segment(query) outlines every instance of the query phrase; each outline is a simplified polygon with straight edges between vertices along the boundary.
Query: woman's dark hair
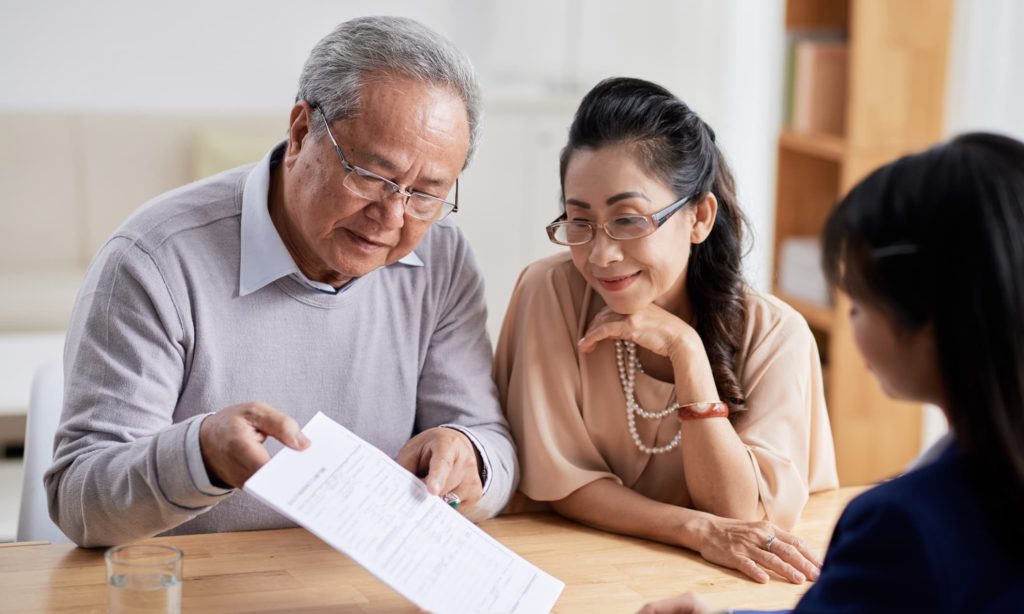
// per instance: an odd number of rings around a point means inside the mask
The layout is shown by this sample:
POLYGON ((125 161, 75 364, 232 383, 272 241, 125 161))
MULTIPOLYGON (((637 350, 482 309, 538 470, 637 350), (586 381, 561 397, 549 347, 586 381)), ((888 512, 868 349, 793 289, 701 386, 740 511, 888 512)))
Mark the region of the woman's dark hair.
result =
POLYGON ((687 292, 697 316, 696 329, 706 349, 718 391, 722 399, 739 409, 746 403, 736 370, 745 330, 744 283, 741 270, 742 248, 746 220, 736 202, 734 178, 716 143, 714 132, 692 109, 661 86, 640 79, 612 78, 598 83, 583 99, 571 125, 567 144, 561 152, 560 171, 563 193, 566 170, 573 154, 580 149, 596 150, 609 145, 625 144, 634 147, 639 161, 646 170, 669 186, 679 199, 689 195, 694 202, 710 192, 718 200, 718 211, 712 232, 703 243, 692 245, 686 280, 687 292))
POLYGON ((1020 521, 1024 516, 1024 144, 1008 137, 974 132, 880 168, 855 187, 832 211, 824 232, 823 265, 830 280, 852 296, 887 312, 901 331, 912 332, 929 325, 934 333, 947 413, 958 443, 971 469, 971 479, 1000 529, 1024 536, 1020 521))

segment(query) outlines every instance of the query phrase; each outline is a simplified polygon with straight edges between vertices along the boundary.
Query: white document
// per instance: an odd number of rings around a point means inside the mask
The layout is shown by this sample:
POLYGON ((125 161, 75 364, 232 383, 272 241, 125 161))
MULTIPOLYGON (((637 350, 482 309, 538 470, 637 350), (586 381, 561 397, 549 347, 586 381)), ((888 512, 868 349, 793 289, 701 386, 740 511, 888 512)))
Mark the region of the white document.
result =
POLYGON ((438 612, 549 612, 565 584, 540 570, 485 533, 437 497, 430 495, 425 485, 388 456, 320 412, 302 430, 313 444, 301 453, 285 447, 247 481, 243 488, 348 556, 425 611, 438 612))

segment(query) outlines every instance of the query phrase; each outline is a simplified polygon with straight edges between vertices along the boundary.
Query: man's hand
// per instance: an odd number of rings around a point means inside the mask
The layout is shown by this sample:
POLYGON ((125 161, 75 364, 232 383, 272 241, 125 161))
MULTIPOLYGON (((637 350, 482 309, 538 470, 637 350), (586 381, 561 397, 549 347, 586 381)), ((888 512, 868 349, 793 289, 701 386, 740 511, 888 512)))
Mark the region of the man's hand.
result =
POLYGON ((199 437, 202 456, 209 477, 214 484, 221 483, 236 488, 240 487, 271 457, 263 445, 268 437, 274 437, 290 448, 302 451, 311 444, 293 418, 260 402, 248 402, 225 408, 204 419, 200 427, 199 437))
POLYGON ((461 501, 458 510, 462 511, 478 502, 482 495, 482 486, 479 474, 476 451, 470 439, 458 430, 444 427, 436 427, 423 432, 413 438, 399 451, 396 461, 409 471, 422 478, 432 494, 442 496, 453 491, 461 501))

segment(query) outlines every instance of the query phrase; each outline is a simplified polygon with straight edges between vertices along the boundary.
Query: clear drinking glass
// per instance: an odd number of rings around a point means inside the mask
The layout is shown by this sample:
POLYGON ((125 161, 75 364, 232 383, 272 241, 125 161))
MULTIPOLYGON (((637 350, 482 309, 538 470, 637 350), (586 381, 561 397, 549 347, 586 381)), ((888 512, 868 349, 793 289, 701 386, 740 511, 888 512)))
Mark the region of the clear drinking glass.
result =
POLYGON ((182 585, 183 553, 177 548, 169 545, 121 545, 108 549, 105 554, 107 573, 108 614, 118 614, 155 613, 180 614, 182 585))

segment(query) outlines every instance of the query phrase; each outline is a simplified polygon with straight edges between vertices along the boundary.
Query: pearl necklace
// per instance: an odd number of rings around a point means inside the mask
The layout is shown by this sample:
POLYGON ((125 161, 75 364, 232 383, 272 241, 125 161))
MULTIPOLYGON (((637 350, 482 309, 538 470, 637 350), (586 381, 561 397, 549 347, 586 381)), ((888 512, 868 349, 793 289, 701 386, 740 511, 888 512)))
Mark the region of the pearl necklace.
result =
POLYGON ((636 401, 634 392, 635 382, 635 375, 637 371, 643 372, 637 356, 635 343, 624 340, 616 340, 616 358, 620 381, 625 394, 627 422, 630 434, 636 447, 641 451, 648 454, 659 454, 668 452, 679 445, 681 438, 681 426, 670 443, 659 447, 648 447, 641 440, 636 427, 636 415, 649 420, 659 420, 676 412, 680 407, 677 402, 659 412, 649 412, 640 407, 636 401), (624 360, 624 353, 628 355, 628 360, 624 360))

